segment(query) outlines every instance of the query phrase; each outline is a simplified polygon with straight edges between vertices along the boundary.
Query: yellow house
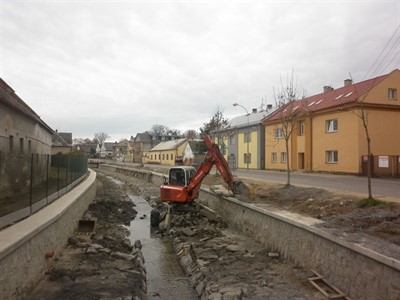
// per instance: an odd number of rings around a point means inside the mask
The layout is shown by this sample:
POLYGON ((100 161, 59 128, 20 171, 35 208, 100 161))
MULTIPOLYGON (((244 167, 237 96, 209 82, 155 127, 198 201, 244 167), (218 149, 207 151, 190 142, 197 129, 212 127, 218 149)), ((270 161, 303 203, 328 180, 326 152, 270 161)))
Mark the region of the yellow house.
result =
POLYGON ((400 176, 400 100, 398 94, 400 90, 400 71, 397 69, 388 74, 354 84, 350 80, 346 80, 343 87, 336 89, 325 87, 323 93, 289 103, 264 120, 265 132, 265 144, 266 169, 279 170, 286 170, 286 160, 289 159, 290 169, 318 172, 365 174, 368 157, 367 139, 364 120, 369 133, 372 157, 373 161, 373 172, 377 175, 400 176), (289 152, 286 151, 285 141, 282 135, 283 114, 288 111, 292 112, 292 118, 289 124, 292 131, 288 144, 289 152))
POLYGON ((158 164, 165 165, 169 165, 173 166, 174 165, 183 163, 183 157, 187 142, 186 138, 181 139, 172 140, 159 143, 159 144, 151 149, 147 155, 147 159, 148 163, 158 164))

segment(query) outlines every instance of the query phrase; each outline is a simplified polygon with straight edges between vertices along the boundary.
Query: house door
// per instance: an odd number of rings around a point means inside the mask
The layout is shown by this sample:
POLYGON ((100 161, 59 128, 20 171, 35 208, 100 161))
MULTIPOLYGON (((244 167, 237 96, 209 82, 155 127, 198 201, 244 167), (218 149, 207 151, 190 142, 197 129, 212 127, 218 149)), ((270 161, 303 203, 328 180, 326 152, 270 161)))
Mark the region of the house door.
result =
POLYGON ((300 170, 304 170, 304 153, 298 153, 298 169, 300 170))

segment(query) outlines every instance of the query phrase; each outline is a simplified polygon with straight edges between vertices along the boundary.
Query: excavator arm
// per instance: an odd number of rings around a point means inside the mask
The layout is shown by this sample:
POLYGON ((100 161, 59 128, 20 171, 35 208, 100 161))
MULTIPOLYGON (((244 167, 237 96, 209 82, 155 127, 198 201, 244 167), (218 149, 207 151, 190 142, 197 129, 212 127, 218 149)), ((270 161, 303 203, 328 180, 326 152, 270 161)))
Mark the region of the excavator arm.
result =
POLYGON ((161 186, 161 200, 165 201, 183 203, 193 202, 198 196, 202 181, 208 174, 214 165, 215 165, 217 169, 231 190, 234 190, 235 184, 232 174, 227 162, 221 153, 218 146, 212 140, 210 136, 205 135, 204 140, 208 148, 207 154, 205 158, 198 168, 196 172, 186 187, 168 186, 161 186))

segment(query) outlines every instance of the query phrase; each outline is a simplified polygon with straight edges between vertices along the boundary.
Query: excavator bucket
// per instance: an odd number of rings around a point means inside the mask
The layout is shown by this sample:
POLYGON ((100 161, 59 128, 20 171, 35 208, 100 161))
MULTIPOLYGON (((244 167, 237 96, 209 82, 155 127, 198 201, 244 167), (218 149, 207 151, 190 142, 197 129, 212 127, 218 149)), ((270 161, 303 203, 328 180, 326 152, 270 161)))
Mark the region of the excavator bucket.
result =
POLYGON ((242 181, 235 181, 234 190, 233 189, 234 195, 234 197, 240 200, 245 201, 252 201, 254 197, 251 191, 250 187, 246 182, 242 181))

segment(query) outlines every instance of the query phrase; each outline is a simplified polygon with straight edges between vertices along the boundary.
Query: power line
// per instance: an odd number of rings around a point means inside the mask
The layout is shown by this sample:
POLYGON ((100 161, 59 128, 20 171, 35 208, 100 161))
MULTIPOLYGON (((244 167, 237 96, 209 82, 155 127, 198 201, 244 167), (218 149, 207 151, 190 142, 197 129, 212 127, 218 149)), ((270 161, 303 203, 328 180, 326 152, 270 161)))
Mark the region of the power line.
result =
MULTIPOLYGON (((380 62, 373 72, 369 75, 370 71, 374 68, 375 65, 379 60, 382 55, 385 51, 388 46, 391 42, 393 38, 396 34, 400 27, 400 24, 399 24, 390 38, 386 44, 384 48, 380 53, 365 75, 363 79, 364 81, 367 77, 372 77, 372 76, 375 72, 377 67, 378 68, 382 63, 383 62, 380 62)), ((391 48, 390 52, 396 44, 398 39, 397 39, 393 46, 391 48)), ((388 55, 387 53, 385 57, 388 55)))

